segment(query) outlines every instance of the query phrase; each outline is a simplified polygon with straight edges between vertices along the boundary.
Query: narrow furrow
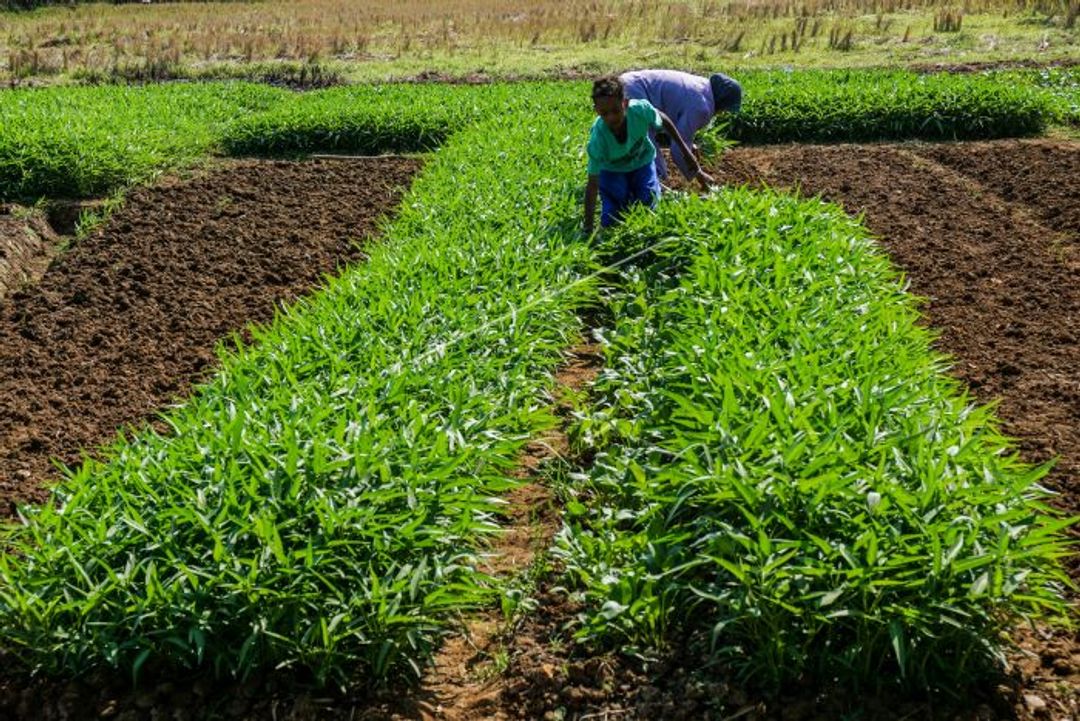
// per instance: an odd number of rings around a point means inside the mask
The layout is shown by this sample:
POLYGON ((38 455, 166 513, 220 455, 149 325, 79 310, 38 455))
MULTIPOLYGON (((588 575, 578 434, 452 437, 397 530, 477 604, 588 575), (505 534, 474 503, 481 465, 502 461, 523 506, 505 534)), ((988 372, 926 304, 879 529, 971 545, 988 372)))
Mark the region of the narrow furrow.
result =
MULTIPOLYGON (((568 359, 555 376, 555 406, 562 423, 529 443, 512 475, 526 482, 508 494, 505 527, 494 542, 481 570, 499 579, 523 578, 550 546, 561 522, 561 513, 552 489, 544 483, 544 464, 568 460, 572 453, 566 431, 573 408, 572 395, 588 387, 600 370, 602 358, 596 345, 582 343, 568 350, 568 359)), ((431 669, 411 700, 412 708, 402 712, 404 718, 420 718, 426 721, 462 721, 509 718, 501 708, 502 698, 508 680, 502 673, 508 660, 508 619, 498 608, 463 620, 462 632, 448 639, 434 658, 431 669)))

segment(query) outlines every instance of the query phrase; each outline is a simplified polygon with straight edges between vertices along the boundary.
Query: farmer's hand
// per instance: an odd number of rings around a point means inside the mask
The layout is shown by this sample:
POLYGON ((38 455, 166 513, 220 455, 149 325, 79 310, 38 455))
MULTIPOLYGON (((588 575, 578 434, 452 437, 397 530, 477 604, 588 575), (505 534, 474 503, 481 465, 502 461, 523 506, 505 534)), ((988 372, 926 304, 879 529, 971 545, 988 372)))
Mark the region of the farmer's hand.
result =
POLYGON ((698 164, 694 177, 701 185, 702 189, 707 190, 716 182, 712 177, 704 172, 698 164))

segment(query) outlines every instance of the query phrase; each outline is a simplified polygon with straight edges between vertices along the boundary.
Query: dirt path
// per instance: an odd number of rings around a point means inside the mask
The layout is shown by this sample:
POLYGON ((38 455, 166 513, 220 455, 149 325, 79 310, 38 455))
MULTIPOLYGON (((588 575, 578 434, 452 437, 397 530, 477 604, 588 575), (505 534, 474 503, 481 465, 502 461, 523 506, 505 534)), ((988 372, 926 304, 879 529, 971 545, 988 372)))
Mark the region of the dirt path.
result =
POLYGON ((421 164, 416 159, 396 159, 294 163, 253 161, 223 163, 194 177, 136 191, 104 227, 57 258, 39 281, 0 299, 0 518, 13 512, 15 502, 44 500, 43 484, 55 474, 50 458, 77 463, 80 451, 109 441, 120 428, 143 425, 174 399, 183 398, 213 360, 215 344, 250 324, 269 321, 278 305, 310 290, 338 266, 362 257, 357 244, 375 232, 377 219, 391 212, 421 164))
MULTIPOLYGON (((517 718, 501 707, 505 681, 504 672, 515 635, 500 611, 492 610, 466 620, 463 633, 450 639, 435 657, 431 671, 425 675, 418 690, 409 696, 415 701, 413 707, 391 715, 397 719, 421 719, 425 721, 472 721, 476 719, 504 720, 517 718)), ((487 559, 485 572, 500 578, 520 578, 527 589, 526 575, 539 554, 546 552, 561 524, 561 514, 551 491, 540 479, 542 463, 553 460, 570 461, 570 446, 564 428, 558 426, 528 445, 514 475, 528 482, 508 495, 509 507, 505 531, 495 542, 487 559)), ((557 410, 567 422, 572 406, 565 401, 567 394, 582 391, 599 372, 602 359, 595 345, 580 345, 569 351, 569 360, 556 375, 557 410)))

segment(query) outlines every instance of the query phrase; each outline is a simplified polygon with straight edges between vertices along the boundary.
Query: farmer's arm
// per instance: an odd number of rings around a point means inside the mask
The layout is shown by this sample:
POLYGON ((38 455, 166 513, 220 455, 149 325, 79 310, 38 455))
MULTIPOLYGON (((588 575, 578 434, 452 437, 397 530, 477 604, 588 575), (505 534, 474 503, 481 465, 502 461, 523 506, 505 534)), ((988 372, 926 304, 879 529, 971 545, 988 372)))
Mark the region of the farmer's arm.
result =
POLYGON ((684 172, 688 179, 697 179, 705 187, 714 182, 712 178, 703 172, 698 161, 684 139, 678 128, 666 114, 658 110, 659 115, 664 129, 672 139, 674 148, 678 148, 686 160, 687 168, 684 172))
MULTIPOLYGON (((685 109, 676 117, 672 119, 680 134, 689 146, 692 154, 696 155, 693 143, 697 132, 708 124, 712 118, 712 113, 703 101, 685 109)), ((686 179, 693 179, 688 158, 678 146, 673 144, 671 148, 672 159, 686 179)))
POLYGON ((584 230, 586 234, 592 234, 594 227, 594 223, 599 184, 597 175, 590 174, 586 185, 585 200, 584 230))

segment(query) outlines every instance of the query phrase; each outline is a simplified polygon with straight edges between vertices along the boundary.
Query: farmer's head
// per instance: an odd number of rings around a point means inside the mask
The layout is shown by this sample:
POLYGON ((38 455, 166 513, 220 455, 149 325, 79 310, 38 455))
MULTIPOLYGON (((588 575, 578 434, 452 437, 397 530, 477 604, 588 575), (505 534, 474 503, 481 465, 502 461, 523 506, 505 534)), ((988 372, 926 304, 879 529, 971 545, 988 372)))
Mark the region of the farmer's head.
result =
POLYGON ((595 110, 610 130, 618 130, 623 124, 628 103, 625 97, 622 82, 615 76, 606 76, 593 81, 592 96, 595 110))
POLYGON ((742 89, 740 84, 733 79, 721 73, 714 73, 709 79, 714 101, 714 113, 727 112, 735 113, 740 110, 742 101, 742 89))

